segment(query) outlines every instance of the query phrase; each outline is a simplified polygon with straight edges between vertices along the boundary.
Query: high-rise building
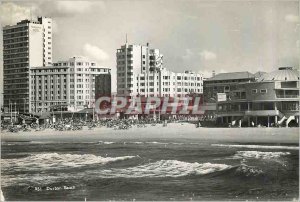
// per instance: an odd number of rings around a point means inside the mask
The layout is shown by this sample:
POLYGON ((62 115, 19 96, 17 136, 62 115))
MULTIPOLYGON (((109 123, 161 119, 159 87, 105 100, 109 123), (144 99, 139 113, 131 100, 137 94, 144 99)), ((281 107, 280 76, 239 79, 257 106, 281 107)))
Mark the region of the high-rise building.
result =
POLYGON ((88 107, 93 107, 95 100, 95 82, 96 76, 104 74, 110 76, 110 69, 106 67, 100 67, 95 62, 91 61, 84 57, 73 57, 66 61, 62 61, 55 63, 51 66, 44 67, 44 66, 30 68, 30 80, 31 92, 30 97, 31 103, 30 112, 53 111, 56 109, 61 110, 62 108, 71 111, 78 111, 88 107))
POLYGON ((16 106, 16 109, 22 112, 28 112, 30 109, 31 98, 30 97, 31 91, 29 79, 29 69, 33 66, 44 66, 51 65, 52 61, 52 22, 50 18, 41 17, 36 21, 24 20, 14 25, 7 26, 3 27, 3 63, 4 69, 3 73, 4 87, 4 107, 11 107, 12 105, 16 106))
POLYGON ((150 49, 148 43, 147 46, 137 45, 129 45, 127 43, 117 50, 117 94, 121 96, 140 96, 175 97, 182 96, 193 93, 202 94, 203 86, 203 75, 189 71, 185 71, 182 73, 175 73, 163 67, 163 56, 159 49, 150 49))
POLYGON ((126 43, 125 45, 121 46, 121 48, 117 50, 116 59, 117 57, 117 94, 125 96, 132 96, 136 95, 136 76, 141 73, 147 73, 150 71, 155 73, 159 71, 162 67, 162 60, 163 56, 158 49, 150 49, 148 43, 147 46, 135 45, 130 45, 126 43))

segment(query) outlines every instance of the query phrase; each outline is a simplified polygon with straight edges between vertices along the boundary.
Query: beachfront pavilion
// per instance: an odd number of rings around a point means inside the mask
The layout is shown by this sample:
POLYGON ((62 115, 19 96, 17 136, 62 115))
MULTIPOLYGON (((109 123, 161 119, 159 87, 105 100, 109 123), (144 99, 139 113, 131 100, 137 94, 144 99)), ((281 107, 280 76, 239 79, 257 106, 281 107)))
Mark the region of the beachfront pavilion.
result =
POLYGON ((219 125, 244 126, 249 127, 264 126, 268 127, 273 126, 299 126, 299 71, 290 67, 282 67, 277 70, 267 74, 262 75, 257 81, 253 82, 239 84, 237 88, 230 90, 225 100, 217 102, 217 122, 219 125))

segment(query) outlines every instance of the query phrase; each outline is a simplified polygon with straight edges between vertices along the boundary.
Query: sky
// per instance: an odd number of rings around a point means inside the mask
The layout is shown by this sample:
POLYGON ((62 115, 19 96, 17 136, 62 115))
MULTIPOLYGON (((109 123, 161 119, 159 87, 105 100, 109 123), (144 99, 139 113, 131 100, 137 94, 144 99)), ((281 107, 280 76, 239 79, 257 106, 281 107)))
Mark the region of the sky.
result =
MULTIPOLYGON (((160 49, 164 56, 164 67, 176 72, 187 70, 203 73, 205 77, 210 77, 214 69, 218 73, 226 72, 247 71, 251 72, 264 71, 269 72, 275 70, 280 66, 291 66, 299 69, 300 42, 299 37, 299 1, 293 1, 212 1, 190 0, 107 0, 103 1, 0 1, 0 15, 1 27, 38 16, 44 16, 53 18, 53 61, 64 60, 74 56, 85 56, 96 61, 99 65, 111 67, 114 81, 116 68, 116 50, 125 43, 127 33, 128 43, 145 45, 149 43, 150 47, 160 49)), ((2 32, 1 32, 0 48, 1 46, 0 69, 3 65, 2 46, 2 32)), ((116 82, 113 82, 112 90, 116 92, 116 82)))

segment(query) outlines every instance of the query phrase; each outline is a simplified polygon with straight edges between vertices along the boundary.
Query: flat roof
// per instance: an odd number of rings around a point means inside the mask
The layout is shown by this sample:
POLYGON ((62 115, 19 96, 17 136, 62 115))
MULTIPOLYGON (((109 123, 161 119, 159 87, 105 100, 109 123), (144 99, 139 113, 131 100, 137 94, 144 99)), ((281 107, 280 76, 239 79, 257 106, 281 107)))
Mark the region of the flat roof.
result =
POLYGON ((220 73, 216 75, 213 77, 207 79, 207 81, 211 81, 224 80, 229 80, 246 79, 250 79, 255 78, 254 74, 251 73, 247 71, 243 72, 236 72, 224 73, 220 73))

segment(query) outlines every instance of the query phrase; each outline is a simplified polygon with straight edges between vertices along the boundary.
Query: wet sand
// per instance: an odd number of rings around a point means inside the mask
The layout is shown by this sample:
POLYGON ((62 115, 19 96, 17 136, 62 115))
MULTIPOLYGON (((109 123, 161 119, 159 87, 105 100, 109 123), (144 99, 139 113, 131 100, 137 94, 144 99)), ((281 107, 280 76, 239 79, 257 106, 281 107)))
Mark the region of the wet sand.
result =
POLYGON ((44 142, 48 141, 55 142, 92 142, 113 139, 136 139, 134 140, 142 139, 167 139, 171 138, 178 139, 192 139, 196 141, 208 141, 210 140, 224 142, 233 142, 256 143, 288 143, 299 144, 299 128, 196 128, 195 125, 186 123, 183 124, 179 123, 170 123, 167 127, 163 127, 162 124, 154 126, 148 126, 144 128, 140 128, 134 127, 127 130, 116 130, 109 128, 101 127, 103 128, 96 128, 92 130, 85 128, 79 131, 56 131, 52 129, 47 129, 43 131, 19 132, 20 133, 1 132, 1 141, 39 141, 44 142))

